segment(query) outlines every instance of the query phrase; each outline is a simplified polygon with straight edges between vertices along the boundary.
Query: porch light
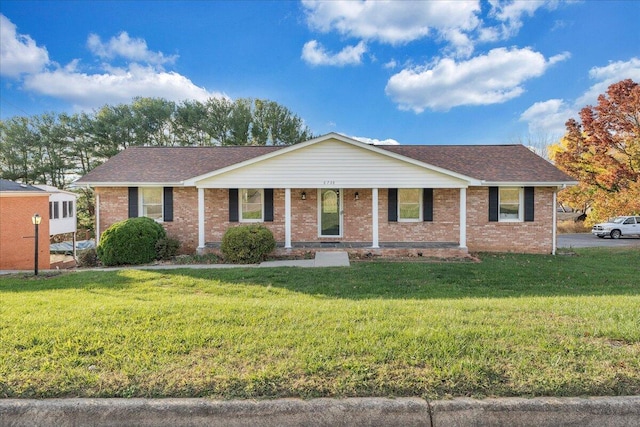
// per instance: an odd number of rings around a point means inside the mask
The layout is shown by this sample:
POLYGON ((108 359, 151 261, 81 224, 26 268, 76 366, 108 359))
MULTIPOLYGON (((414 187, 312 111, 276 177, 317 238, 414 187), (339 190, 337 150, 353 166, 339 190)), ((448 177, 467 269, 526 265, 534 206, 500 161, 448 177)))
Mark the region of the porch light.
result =
POLYGON ((301 200, 306 200, 306 192, 303 191, 301 194, 301 200))
POLYGON ((32 222, 34 225, 35 242, 34 263, 34 275, 37 276, 38 274, 38 268, 39 236, 39 226, 42 219, 40 215, 36 213, 32 218, 32 222))
POLYGON ((355 198, 355 200, 359 200, 359 193, 357 192, 355 192, 354 200, 355 198))

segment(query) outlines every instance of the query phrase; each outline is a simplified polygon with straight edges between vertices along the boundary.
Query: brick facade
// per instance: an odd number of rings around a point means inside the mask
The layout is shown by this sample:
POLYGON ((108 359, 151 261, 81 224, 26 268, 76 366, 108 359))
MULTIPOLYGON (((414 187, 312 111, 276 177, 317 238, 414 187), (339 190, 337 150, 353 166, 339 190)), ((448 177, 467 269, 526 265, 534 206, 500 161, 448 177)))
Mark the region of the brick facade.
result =
MULTIPOLYGON (((467 190, 467 245, 470 251, 551 253, 552 249, 553 188, 536 188, 535 199, 535 222, 502 223, 488 222, 488 187, 472 187, 467 190)), ((372 189, 342 189, 343 228, 341 238, 318 237, 318 189, 292 189, 291 193, 292 243, 295 249, 296 242, 372 242, 372 189), (302 200, 303 191, 307 199, 302 200), (359 197, 355 199, 356 191, 359 197)), ((460 189, 434 189, 433 222, 388 222, 388 191, 380 188, 378 196, 379 243, 392 242, 405 242, 414 244, 424 242, 454 243, 459 241, 459 211, 460 189)), ((192 187, 185 188, 175 187, 174 192, 174 221, 163 223, 168 235, 182 241, 181 253, 193 253, 198 245, 198 190, 192 187)), ((227 189, 205 189, 205 242, 220 242, 226 229, 243 223, 229 222, 229 193, 227 189)), ((100 201, 100 220, 99 228, 102 233, 109 225, 128 218, 128 191, 126 187, 98 187, 96 191, 100 201)), ((284 189, 274 189, 274 221, 262 223, 273 232, 277 242, 284 243, 285 235, 284 189)), ((404 253, 401 249, 387 249, 384 254, 390 255, 404 253)), ((420 249, 414 253, 423 253, 420 249)))
POLYGON ((43 218, 39 228, 38 251, 38 269, 50 269, 49 236, 49 193, 42 193, 41 195, 13 196, 0 196, 0 270, 34 270, 35 243, 34 238, 35 228, 31 219, 36 212, 43 218))
POLYGON ((477 252, 513 252, 536 253, 551 253, 553 246, 553 232, 552 228, 553 222, 553 197, 554 189, 547 187, 536 187, 534 208, 535 216, 533 222, 488 222, 488 208, 489 192, 488 187, 476 187, 467 189, 467 244, 470 251, 477 252))

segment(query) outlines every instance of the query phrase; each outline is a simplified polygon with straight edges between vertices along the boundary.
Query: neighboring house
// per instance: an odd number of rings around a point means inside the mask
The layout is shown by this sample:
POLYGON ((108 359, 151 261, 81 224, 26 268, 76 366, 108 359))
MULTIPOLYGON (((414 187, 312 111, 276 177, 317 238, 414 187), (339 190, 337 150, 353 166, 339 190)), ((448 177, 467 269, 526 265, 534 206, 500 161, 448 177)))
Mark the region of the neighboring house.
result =
POLYGON ((75 193, 59 189, 55 187, 47 185, 33 185, 36 187, 48 192, 49 194, 49 208, 48 212, 50 223, 50 236, 61 234, 76 233, 77 229, 77 223, 76 206, 77 196, 75 193))
POLYGON ((56 187, 47 185, 36 185, 34 186, 46 191, 50 194, 49 203, 50 236, 62 234, 71 234, 71 254, 76 260, 77 232, 77 195, 72 192, 61 190, 56 187))
POLYGON ((8 180, 0 179, 0 270, 27 270, 34 269, 35 257, 35 229, 32 218, 37 212, 42 218, 39 228, 38 251, 38 269, 46 269, 50 267, 49 244, 49 221, 47 213, 49 206, 49 193, 39 188, 30 185, 13 182, 8 180))
POLYGON ((134 216, 148 216, 162 223, 169 235, 179 239, 185 252, 219 247, 224 232, 230 227, 244 223, 260 223, 273 230, 280 253, 311 251, 326 247, 341 248, 357 253, 414 256, 457 256, 472 251, 504 251, 534 253, 555 253, 556 192, 565 186, 576 184, 574 180, 522 145, 428 146, 403 145, 389 146, 372 146, 335 133, 290 146, 188 147, 134 147, 123 151, 75 182, 76 186, 94 187, 96 194, 96 236, 114 223, 134 216))

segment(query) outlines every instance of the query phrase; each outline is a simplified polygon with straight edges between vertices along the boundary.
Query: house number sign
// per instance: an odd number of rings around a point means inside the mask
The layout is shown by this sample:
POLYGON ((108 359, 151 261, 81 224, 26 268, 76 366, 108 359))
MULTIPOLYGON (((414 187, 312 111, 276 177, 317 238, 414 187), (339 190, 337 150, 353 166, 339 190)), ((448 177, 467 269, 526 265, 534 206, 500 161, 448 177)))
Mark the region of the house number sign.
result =
POLYGON ((325 180, 323 183, 323 185, 335 185, 335 181, 333 180, 325 180))

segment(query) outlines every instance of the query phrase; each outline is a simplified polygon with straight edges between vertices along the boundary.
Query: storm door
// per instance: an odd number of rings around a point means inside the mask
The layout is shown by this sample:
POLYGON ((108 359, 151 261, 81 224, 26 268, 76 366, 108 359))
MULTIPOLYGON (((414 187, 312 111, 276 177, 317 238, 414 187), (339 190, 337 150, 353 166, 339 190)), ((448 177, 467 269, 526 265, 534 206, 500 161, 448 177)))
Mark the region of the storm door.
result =
POLYGON ((336 189, 319 189, 319 233, 320 237, 341 237, 342 214, 340 190, 336 189))

